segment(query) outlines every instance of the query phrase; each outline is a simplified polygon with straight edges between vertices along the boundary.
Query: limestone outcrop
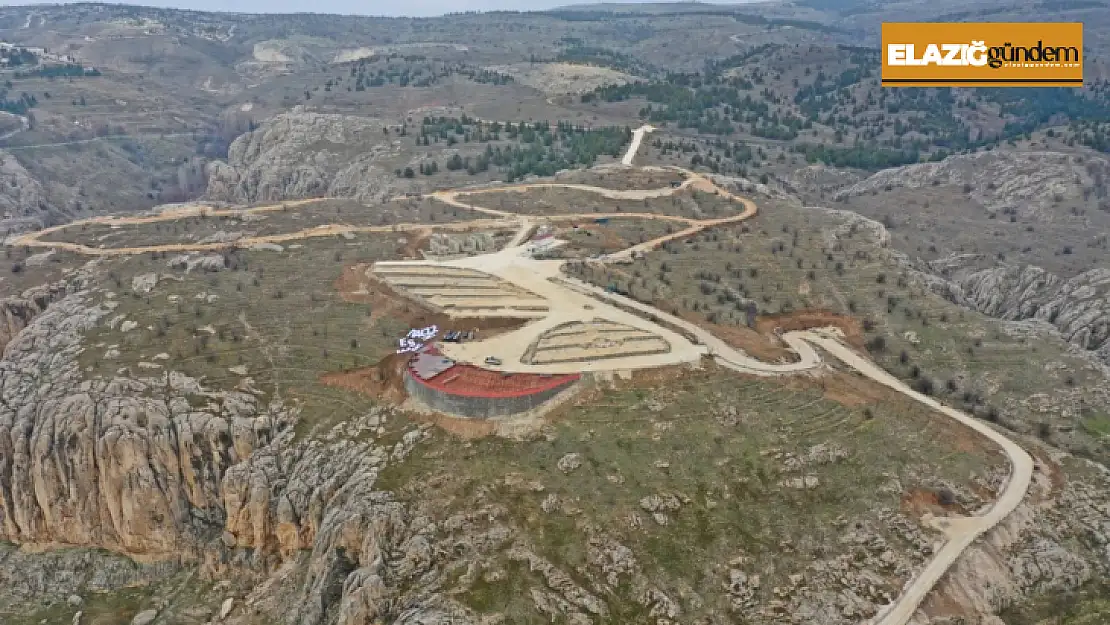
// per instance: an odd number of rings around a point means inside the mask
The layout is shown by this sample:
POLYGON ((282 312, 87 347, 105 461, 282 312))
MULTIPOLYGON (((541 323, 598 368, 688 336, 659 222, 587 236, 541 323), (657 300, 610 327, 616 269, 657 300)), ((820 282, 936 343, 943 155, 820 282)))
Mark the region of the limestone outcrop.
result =
POLYGON ((268 120, 258 128, 240 136, 231 144, 227 160, 210 163, 207 170, 208 184, 206 195, 210 199, 241 203, 259 202, 312 197, 350 197, 363 201, 380 201, 394 194, 390 183, 397 177, 380 162, 397 151, 389 134, 382 132, 387 123, 379 119, 344 115, 313 113, 298 107, 268 120))
POLYGON ((0 354, 2 354, 8 343, 38 315, 45 311, 50 304, 66 295, 77 287, 81 282, 60 281, 55 283, 40 286, 29 289, 16 297, 0 298, 0 354))
POLYGON ((1032 319, 1052 323, 1066 340, 1080 348, 1094 352, 1103 362, 1110 364, 1110 269, 1096 268, 1070 278, 1063 278, 1039 267, 1005 265, 976 270, 961 268, 961 263, 970 259, 952 259, 928 264, 928 269, 945 279, 929 281, 934 290, 951 301, 997 318, 1014 321, 1032 319))
POLYGON ((941 161, 916 164, 882 170, 860 181, 842 188, 832 196, 836 200, 897 188, 918 189, 928 188, 935 184, 968 185, 969 197, 991 212, 1014 211, 1017 215, 1049 221, 1053 218, 1052 206, 1060 200, 1079 197, 1097 182, 1097 178, 1107 165, 1105 159, 1090 158, 1086 166, 1081 166, 1073 155, 1050 151, 1009 151, 996 150, 951 156, 941 161))
POLYGON ((253 396, 240 392, 209 392, 192 379, 173 373, 149 379, 119 377, 107 380, 82 380, 77 361, 81 335, 110 311, 106 305, 86 306, 87 291, 79 291, 54 302, 8 345, 0 365, 0 537, 14 543, 93 545, 147 558, 198 554, 214 527, 223 523, 221 479, 228 468, 240 462, 291 422, 291 414, 279 405, 260 406, 253 396), (204 410, 192 408, 188 398, 200 396, 209 400, 204 410))

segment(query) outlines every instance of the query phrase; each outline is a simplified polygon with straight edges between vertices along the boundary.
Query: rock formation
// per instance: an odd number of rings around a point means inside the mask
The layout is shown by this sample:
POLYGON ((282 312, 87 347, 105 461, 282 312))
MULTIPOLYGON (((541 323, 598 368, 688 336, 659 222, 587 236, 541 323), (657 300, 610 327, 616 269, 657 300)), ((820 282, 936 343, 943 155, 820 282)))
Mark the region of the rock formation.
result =
POLYGON ((1094 352, 1103 362, 1110 364, 1110 269, 1100 268, 1089 270, 1067 280, 1039 267, 1003 265, 982 269, 962 269, 961 265, 974 259, 954 258, 927 264, 929 271, 946 279, 929 281, 933 290, 956 303, 1003 320, 1020 320, 1033 319, 1052 323, 1066 340, 1080 348, 1094 352))
MULTIPOLYGON (((96 546, 144 560, 204 562, 215 575, 233 569, 260 580, 275 572, 270 582, 259 587, 255 598, 272 616, 290 624, 361 623, 380 618, 399 623, 464 623, 465 610, 433 592, 441 582, 435 555, 449 550, 432 544, 459 538, 410 513, 387 493, 374 491, 377 473, 387 462, 403 460, 424 432, 416 428, 391 447, 350 440, 379 428, 387 413, 374 411, 321 439, 297 440, 291 427, 297 413, 276 400, 265 404, 250 390, 213 391, 194 379, 172 372, 151 378, 121 376, 84 381, 77 363, 82 337, 114 308, 114 302, 94 303, 95 291, 78 290, 45 307, 8 345, 0 364, 0 539, 17 544, 96 546), (297 577, 283 579, 284 564, 297 567, 297 577), (404 599, 406 588, 419 602, 404 599)), ((114 588, 151 572, 121 571, 100 585, 114 588)), ((71 593, 76 585, 58 580, 50 586, 71 593)), ((474 518, 493 519, 490 511, 477 511, 474 518)), ((96 588, 95 579, 80 582, 96 588)))
POLYGON ((192 379, 173 373, 152 379, 122 378, 82 381, 75 357, 81 350, 79 336, 109 311, 106 305, 86 306, 87 292, 76 292, 53 304, 9 344, 0 363, 0 537, 16 543, 95 545, 147 558, 199 552, 207 534, 224 519, 220 483, 223 474, 291 422, 291 415, 278 405, 259 406, 251 394, 239 392, 208 392, 192 379), (198 394, 209 399, 208 410, 192 409, 187 398, 198 394))
POLYGON ((950 156, 942 161, 916 164, 882 170, 835 193, 835 200, 898 188, 926 188, 936 184, 969 185, 970 197, 991 212, 1010 210, 1021 216, 1052 220, 1051 206, 1060 199, 1079 197, 1095 181, 1091 178, 1107 167, 1105 160, 1091 157, 1086 167, 1080 166, 1073 156, 1051 151, 995 151, 950 156))
POLYGON ((0 185, 0 218, 17 219, 35 214, 44 209, 48 205, 47 192, 40 183, 31 173, 27 171, 17 159, 9 153, 0 152, 0 178, 5 181, 5 185, 0 185))
POLYGON ((48 306, 74 289, 79 282, 60 281, 52 284, 35 287, 27 290, 17 297, 0 298, 0 354, 10 341, 38 315, 45 311, 48 306))
POLYGON ((396 153, 390 134, 382 133, 387 122, 377 119, 343 115, 312 113, 298 107, 292 111, 275 116, 256 129, 240 136, 231 144, 226 162, 218 161, 209 164, 207 198, 243 203, 323 196, 352 197, 362 201, 380 201, 392 195, 390 182, 396 179, 394 173, 379 163, 385 158, 396 153))

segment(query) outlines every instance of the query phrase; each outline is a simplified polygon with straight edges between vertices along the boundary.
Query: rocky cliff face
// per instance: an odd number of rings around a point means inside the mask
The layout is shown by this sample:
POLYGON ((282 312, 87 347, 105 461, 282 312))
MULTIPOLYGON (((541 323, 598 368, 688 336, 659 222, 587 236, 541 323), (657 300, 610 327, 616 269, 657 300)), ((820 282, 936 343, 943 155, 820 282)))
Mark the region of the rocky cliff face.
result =
POLYGON ((9 153, 0 152, 0 179, 5 180, 6 184, 0 186, 0 218, 11 219, 17 219, 34 214, 46 208, 48 202, 46 191, 40 183, 9 153))
POLYGON ((291 416, 279 406, 262 406, 247 392, 208 392, 195 381, 172 373, 162 379, 129 379, 82 381, 76 359, 81 350, 79 336, 109 310, 104 306, 85 306, 86 292, 74 293, 51 305, 8 345, 0 365, 0 537, 18 543, 95 545, 148 558, 198 552, 212 529, 223 517, 220 481, 224 473, 290 422, 291 416), (193 408, 199 397, 205 400, 204 408, 193 408))
POLYGON ((1108 164, 1105 159, 1089 157, 1081 164, 1075 156, 1051 151, 1019 151, 995 150, 951 156, 941 161, 909 165, 883 170, 865 179, 845 187, 835 193, 833 198, 838 201, 851 197, 898 188, 927 188, 935 184, 956 185, 970 184, 970 198, 991 212, 1010 210, 1021 216, 1052 220, 1052 205, 1059 202, 1080 197, 1103 181, 1108 164))
POLYGON ((293 111, 275 116, 254 131, 243 134, 233 142, 226 161, 209 164, 207 196, 213 199, 241 203, 324 196, 353 197, 362 201, 379 201, 391 195, 389 182, 395 177, 391 168, 380 163, 398 150, 382 129, 386 124, 381 120, 354 116, 312 113, 297 107, 293 111))
POLYGON ((72 282, 68 281, 62 281, 53 284, 36 287, 28 290, 16 297, 0 298, 0 354, 2 354, 8 343, 38 315, 45 311, 48 306, 79 287, 81 281, 72 282))
MULTIPOLYGON (((321 439, 298 440, 291 427, 297 411, 277 401, 263 401, 248 380, 232 391, 210 390, 197 380, 173 372, 151 378, 121 377, 83 381, 78 361, 82 336, 114 308, 111 301, 94 305, 95 291, 77 290, 41 311, 8 345, 0 364, 0 540, 23 545, 92 546, 109 549, 146 561, 189 561, 204 563, 210 573, 263 581, 249 601, 277 621, 291 624, 362 623, 378 618, 400 623, 466 623, 465 610, 434 591, 442 584, 441 557, 470 525, 464 518, 449 532, 412 513, 386 493, 374 491, 378 472, 387 462, 403 460, 425 431, 414 428, 392 444, 375 442, 388 413, 376 411, 338 427, 321 439)), ((118 586, 129 576, 145 578, 151 571, 121 570, 114 578, 77 580, 83 587, 118 586)), ((43 587, 69 589, 52 567, 42 567, 43 587)), ((485 521, 505 512, 475 511, 485 521)), ((0 578, 8 568, 9 554, 0 563, 0 578)))
POLYGON ((1065 339, 1078 347, 1094 352, 1104 362, 1110 365, 1110 269, 1099 268, 1065 279, 1036 266, 998 266, 985 269, 962 268, 976 259, 953 258, 927 264, 928 271, 945 279, 929 281, 933 290, 952 301, 991 316, 1007 320, 1035 319, 1052 323, 1065 339))

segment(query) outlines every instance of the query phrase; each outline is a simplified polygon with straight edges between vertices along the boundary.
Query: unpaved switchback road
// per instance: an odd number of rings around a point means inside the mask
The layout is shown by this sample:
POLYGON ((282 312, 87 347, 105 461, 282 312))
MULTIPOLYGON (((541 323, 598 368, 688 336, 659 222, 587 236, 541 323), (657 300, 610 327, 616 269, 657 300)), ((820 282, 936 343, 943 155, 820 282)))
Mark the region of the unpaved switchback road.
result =
POLYGON ((825 332, 812 331, 800 333, 802 339, 817 345, 866 377, 912 398, 974 430, 1000 446, 1008 457, 1011 468, 1009 478, 1001 494, 984 514, 959 518, 946 532, 948 540, 929 563, 909 583, 896 601, 870 621, 870 625, 906 625, 925 598, 965 550, 977 539, 994 527, 1013 511, 1025 497, 1031 482, 1034 465, 1032 457, 1009 438, 978 420, 914 390, 870 361, 862 357, 825 332))
POLYGON ((646 133, 654 131, 654 127, 650 125, 644 125, 633 131, 632 141, 622 160, 622 165, 631 166, 646 133))
MULTIPOLYGON (((513 354, 517 368, 540 373, 567 370, 612 370, 696 361, 708 353, 722 366, 752 375, 791 375, 814 369, 822 365, 816 346, 868 378, 909 397, 970 428, 1002 447, 1011 465, 1010 477, 996 501, 980 515, 936 520, 930 523, 948 538, 927 565, 908 582, 897 600, 863 625, 906 625, 923 601, 967 547, 1011 513, 1023 500, 1031 481, 1033 461, 1029 454, 1007 437, 970 416, 915 391, 862 356, 845 346, 832 329, 788 332, 781 339, 800 356, 797 362, 771 363, 756 360, 698 326, 656 308, 560 274, 561 261, 541 261, 524 257, 524 243, 535 224, 603 217, 656 219, 685 224, 685 228, 607 256, 603 262, 629 260, 635 253, 650 251, 669 241, 693 235, 705 229, 736 223, 754 216, 758 209, 753 201, 729 193, 697 173, 679 168, 668 168, 687 176, 679 187, 641 190, 618 190, 575 184, 541 183, 435 192, 425 196, 491 217, 459 222, 356 227, 342 224, 331 224, 283 234, 245 238, 229 243, 186 243, 120 248, 96 248, 76 243, 44 241, 40 238, 65 228, 85 224, 138 225, 202 215, 235 215, 274 211, 318 201, 304 200, 240 210, 220 210, 195 206, 140 217, 118 218, 104 217, 92 218, 19 236, 12 243, 17 246, 64 249, 93 256, 117 256, 159 251, 187 251, 220 250, 232 245, 239 247, 355 232, 459 231, 480 228, 517 230, 509 245, 497 252, 446 263, 489 272, 553 301, 553 315, 497 339, 445 346, 476 359, 484 357, 488 346, 500 345, 506 354, 513 354), (593 213, 542 215, 521 215, 466 203, 459 198, 480 193, 524 191, 539 188, 567 188, 599 194, 608 198, 634 200, 667 196, 690 187, 744 204, 744 211, 727 218, 704 220, 647 213, 593 213), (590 362, 588 367, 573 363, 557 365, 526 365, 519 361, 527 345, 558 323, 579 318, 584 310, 601 311, 589 302, 605 302, 609 315, 626 324, 650 330, 671 343, 672 353, 590 362)), ((645 134, 654 129, 645 125, 634 132, 633 141, 622 162, 630 167, 645 134)))
POLYGON ((701 327, 649 305, 616 293, 611 293, 597 286, 569 277, 562 277, 557 280, 567 288, 615 303, 626 309, 631 308, 642 314, 681 330, 683 334, 694 337, 696 343, 704 346, 710 355, 721 365, 733 370, 754 375, 766 376, 796 373, 812 369, 821 364, 820 357, 803 337, 791 333, 784 336, 784 340, 800 357, 797 362, 785 363, 769 363, 755 359, 742 351, 734 348, 701 327))

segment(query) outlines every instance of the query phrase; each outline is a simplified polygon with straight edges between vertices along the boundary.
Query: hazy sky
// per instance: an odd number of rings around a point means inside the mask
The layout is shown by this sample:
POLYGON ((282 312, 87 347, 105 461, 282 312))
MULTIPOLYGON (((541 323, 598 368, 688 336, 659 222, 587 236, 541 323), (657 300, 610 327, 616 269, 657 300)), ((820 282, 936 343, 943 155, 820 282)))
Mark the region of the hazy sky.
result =
MULTIPOLYGON (((138 0, 128 4, 195 9, 199 10, 262 13, 283 13, 306 12, 373 15, 410 16, 428 16, 471 10, 542 10, 571 4, 594 3, 599 0, 317 0, 310 2, 298 0, 138 0)), ((37 4, 42 0, 0 0, 0 5, 16 5, 37 4)), ((744 0, 708 0, 709 3, 722 4, 738 3, 744 0)), ((607 0, 625 3, 636 0, 607 0)))

